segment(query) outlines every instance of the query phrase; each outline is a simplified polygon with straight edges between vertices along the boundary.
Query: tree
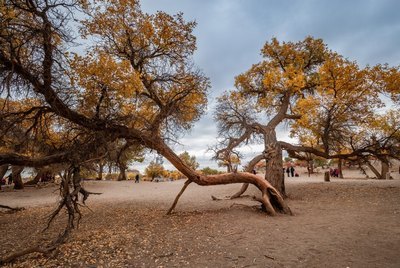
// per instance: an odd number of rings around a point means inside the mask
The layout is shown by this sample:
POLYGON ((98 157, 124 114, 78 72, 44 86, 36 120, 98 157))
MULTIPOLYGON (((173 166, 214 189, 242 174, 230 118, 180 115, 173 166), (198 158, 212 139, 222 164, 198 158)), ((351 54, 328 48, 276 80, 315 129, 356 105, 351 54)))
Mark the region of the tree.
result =
POLYGON ((210 168, 211 167, 206 167, 202 169, 201 172, 205 175, 215 175, 221 173, 218 170, 210 168))
POLYGON ((239 166, 241 162, 239 157, 235 154, 233 153, 229 155, 230 156, 226 159, 222 159, 219 161, 218 162, 218 166, 221 167, 225 167, 227 168, 227 172, 236 172, 237 170, 238 164, 239 166))
POLYGON ((195 170, 199 167, 199 163, 196 161, 196 157, 194 156, 190 156, 188 152, 186 151, 182 153, 179 156, 187 166, 188 166, 194 170, 195 170))
POLYGON ((156 177, 161 177, 165 175, 166 171, 162 165, 154 162, 155 161, 151 161, 148 166, 147 168, 146 166, 145 172, 146 176, 151 178, 152 182, 156 177))
POLYGON ((109 163, 109 165, 115 165, 119 168, 119 173, 117 181, 126 180, 126 171, 128 168, 128 166, 134 162, 143 162, 144 156, 143 147, 133 144, 124 140, 118 140, 114 142, 107 145, 107 152, 105 158, 109 163))
POLYGON ((317 71, 329 53, 322 40, 309 37, 303 41, 295 43, 289 42, 279 43, 277 39, 267 42, 262 50, 264 60, 254 65, 246 72, 237 76, 235 80, 236 90, 227 93, 219 99, 217 110, 217 118, 220 122, 221 130, 233 130, 241 135, 238 141, 248 140, 255 133, 262 136, 264 147, 263 155, 266 160, 266 177, 281 193, 285 195, 284 177, 282 173, 282 148, 276 137, 276 127, 285 120, 299 119, 300 115, 295 113, 292 108, 298 100, 305 95, 313 92, 317 85, 317 71), (248 113, 255 110, 257 114, 248 113))
POLYGON ((316 157, 313 159, 313 163, 316 165, 314 166, 321 167, 325 168, 328 164, 328 163, 327 159, 320 157, 316 157))
POLYGON ((182 173, 176 170, 171 170, 173 171, 167 171, 165 176, 169 178, 170 179, 175 180, 184 179, 185 177, 182 173))

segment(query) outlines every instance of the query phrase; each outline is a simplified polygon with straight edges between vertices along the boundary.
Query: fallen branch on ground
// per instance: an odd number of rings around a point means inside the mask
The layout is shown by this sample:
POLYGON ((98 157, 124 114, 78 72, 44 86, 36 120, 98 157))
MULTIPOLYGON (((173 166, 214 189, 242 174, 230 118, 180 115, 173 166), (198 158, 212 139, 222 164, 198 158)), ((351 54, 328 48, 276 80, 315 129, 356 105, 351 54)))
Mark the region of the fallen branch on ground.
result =
MULTIPOLYGON (((232 198, 231 196, 227 196, 223 198, 218 197, 211 195, 212 200, 216 201, 225 200, 231 200, 232 198)), ((242 195, 238 197, 236 198, 247 198, 252 196, 249 195, 242 195)))
POLYGON ((6 209, 14 211, 18 211, 25 210, 25 208, 23 207, 15 207, 15 208, 4 205, 1 205, 0 203, 0 208, 6 209))

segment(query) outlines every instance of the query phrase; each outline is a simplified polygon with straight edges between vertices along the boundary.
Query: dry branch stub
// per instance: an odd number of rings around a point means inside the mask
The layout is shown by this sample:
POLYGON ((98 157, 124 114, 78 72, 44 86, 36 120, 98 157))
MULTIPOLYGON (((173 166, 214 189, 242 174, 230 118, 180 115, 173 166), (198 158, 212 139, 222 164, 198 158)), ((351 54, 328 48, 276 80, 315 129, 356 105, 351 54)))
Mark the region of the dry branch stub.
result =
POLYGON ((330 182, 330 175, 329 171, 326 171, 324 174, 324 181, 326 182, 330 182))

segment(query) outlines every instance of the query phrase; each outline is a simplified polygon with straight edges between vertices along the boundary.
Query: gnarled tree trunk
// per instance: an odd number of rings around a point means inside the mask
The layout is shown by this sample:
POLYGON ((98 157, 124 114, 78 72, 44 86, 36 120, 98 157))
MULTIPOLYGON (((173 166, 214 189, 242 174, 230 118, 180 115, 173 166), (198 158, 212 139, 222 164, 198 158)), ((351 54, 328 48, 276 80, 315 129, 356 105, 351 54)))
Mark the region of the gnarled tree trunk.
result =
POLYGON ((314 162, 311 158, 311 160, 307 161, 307 169, 309 173, 309 175, 310 177, 310 174, 314 174, 314 162))
POLYGON ((23 180, 22 182, 21 174, 24 168, 25 167, 17 166, 12 166, 12 176, 14 184, 14 189, 23 189, 24 187, 23 180))
POLYGON ((265 148, 264 155, 266 159, 266 166, 265 179, 269 181, 273 187, 279 191, 283 196, 286 196, 284 180, 284 175, 282 171, 283 164, 282 157, 282 150, 281 145, 277 142, 275 129, 267 129, 264 136, 264 140, 265 148))
POLYGON ((108 166, 108 173, 110 176, 112 172, 112 168, 110 163, 108 166))
POLYGON ((343 165, 342 166, 343 162, 342 162, 343 160, 342 159, 338 159, 338 173, 339 171, 338 177, 340 178, 344 178, 343 175, 342 169, 343 165))
POLYGON ((230 164, 227 164, 226 168, 227 166, 227 171, 228 173, 232 172, 232 166, 230 164))
POLYGON ((330 182, 330 172, 328 171, 327 170, 324 174, 324 181, 326 182, 330 182))
POLYGON ((36 176, 31 180, 25 183, 25 185, 36 185, 40 180, 40 179, 45 173, 43 169, 38 169, 37 172, 36 176))
POLYGON ((381 163, 381 179, 391 179, 391 178, 389 170, 389 162, 386 157, 384 157, 380 159, 381 163))
MULTIPOLYGON (((3 179, 5 174, 6 174, 8 169, 8 165, 0 165, 0 180, 1 180, 3 179)), ((0 190, 2 186, 0 182, 0 190)))
POLYGON ((377 169, 371 164, 369 160, 366 161, 366 162, 371 171, 373 172, 377 179, 381 179, 381 175, 377 169))
POLYGON ((383 158, 378 159, 381 161, 381 172, 378 171, 370 162, 371 161, 366 161, 367 164, 370 169, 375 175, 377 179, 383 180, 387 179, 391 179, 390 173, 389 170, 389 161, 385 158, 381 157, 383 158))
POLYGON ((246 172, 229 173, 223 174, 206 176, 198 173, 186 165, 161 139, 155 141, 150 145, 162 155, 192 182, 204 186, 239 183, 250 183, 256 186, 261 191, 261 197, 256 198, 257 201, 261 202, 267 213, 271 215, 276 215, 278 212, 287 214, 291 214, 291 211, 285 202, 281 194, 266 180, 256 175, 246 172))
POLYGON ((4 177, 7 172, 9 166, 8 164, 6 165, 1 165, 0 168, 0 179, 2 179, 4 177))
POLYGON ((118 181, 120 181, 127 180, 126 171, 126 167, 122 165, 119 165, 119 169, 120 173, 119 171, 118 181))
POLYGON ((99 170, 98 175, 96 179, 98 180, 102 180, 103 178, 103 172, 105 164, 103 160, 100 160, 98 164, 99 166, 99 170))

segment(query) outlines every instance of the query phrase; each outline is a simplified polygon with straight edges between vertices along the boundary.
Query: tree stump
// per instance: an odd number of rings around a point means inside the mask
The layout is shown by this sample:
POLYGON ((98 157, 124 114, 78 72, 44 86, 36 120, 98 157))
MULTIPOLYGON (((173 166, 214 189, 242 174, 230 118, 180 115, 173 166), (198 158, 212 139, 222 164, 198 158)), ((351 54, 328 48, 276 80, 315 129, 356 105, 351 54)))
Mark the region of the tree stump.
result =
POLYGON ((326 182, 330 182, 330 175, 329 171, 326 171, 324 174, 324 181, 326 182))

